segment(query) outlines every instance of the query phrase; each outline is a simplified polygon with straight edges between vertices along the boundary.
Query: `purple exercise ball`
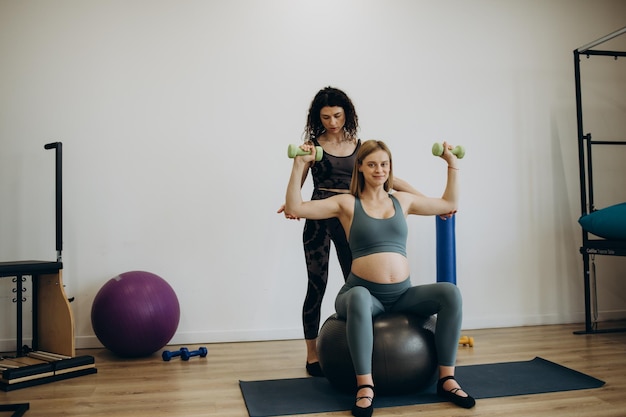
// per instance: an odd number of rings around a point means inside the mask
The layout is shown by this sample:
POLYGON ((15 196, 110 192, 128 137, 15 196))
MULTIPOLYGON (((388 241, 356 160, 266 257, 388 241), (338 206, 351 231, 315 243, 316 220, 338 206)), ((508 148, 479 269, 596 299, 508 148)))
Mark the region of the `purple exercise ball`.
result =
POLYGON ((152 273, 143 271, 129 271, 121 274, 109 280, 98 292, 93 302, 91 313, 92 327, 99 341, 108 349, 119 356, 126 357, 137 357, 148 356, 164 347, 174 335, 178 327, 180 316, 180 307, 176 294, 172 288, 164 279, 152 273))

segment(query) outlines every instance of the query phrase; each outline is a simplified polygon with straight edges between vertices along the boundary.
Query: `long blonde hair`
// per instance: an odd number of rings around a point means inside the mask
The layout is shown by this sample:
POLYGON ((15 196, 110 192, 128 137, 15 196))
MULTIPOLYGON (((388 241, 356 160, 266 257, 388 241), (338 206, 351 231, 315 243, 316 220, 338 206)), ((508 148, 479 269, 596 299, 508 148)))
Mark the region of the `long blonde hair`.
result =
POLYGON ((368 140, 363 142, 358 150, 352 175, 350 189, 350 193, 356 197, 360 197, 365 185, 364 175, 359 170, 363 163, 363 161, 367 156, 376 151, 381 150, 385 151, 388 155, 390 164, 389 177, 384 186, 385 191, 389 192, 393 187, 393 167, 391 151, 384 142, 377 140, 368 140))

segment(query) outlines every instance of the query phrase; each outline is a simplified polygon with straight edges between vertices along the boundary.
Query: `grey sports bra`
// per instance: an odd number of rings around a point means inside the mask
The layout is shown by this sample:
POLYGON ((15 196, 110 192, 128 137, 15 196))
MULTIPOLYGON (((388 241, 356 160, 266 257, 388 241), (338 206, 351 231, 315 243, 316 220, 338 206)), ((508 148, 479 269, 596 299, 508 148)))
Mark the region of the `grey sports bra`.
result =
POLYGON ((350 229, 349 240, 349 245, 354 259, 375 253, 386 252, 392 252, 401 254, 406 257, 406 244, 408 232, 407 224, 400 203, 393 195, 389 195, 393 203, 395 211, 394 215, 387 219, 378 219, 370 217, 364 210, 359 198, 355 198, 354 215, 350 229))

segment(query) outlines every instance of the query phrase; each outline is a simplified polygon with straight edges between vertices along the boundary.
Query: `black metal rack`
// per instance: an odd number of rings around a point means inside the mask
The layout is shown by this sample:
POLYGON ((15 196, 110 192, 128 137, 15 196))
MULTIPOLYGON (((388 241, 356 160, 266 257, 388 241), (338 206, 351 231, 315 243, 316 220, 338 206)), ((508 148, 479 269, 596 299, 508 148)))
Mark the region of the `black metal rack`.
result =
MULTIPOLYGON (((613 141, 601 140, 594 140, 589 132, 584 134, 583 121, 581 77, 580 62, 582 57, 601 56, 617 58, 626 56, 626 51, 594 50, 595 47, 621 35, 626 34, 626 26, 597 40, 574 50, 574 59, 578 141, 579 165, 581 205, 581 216, 589 214, 597 209, 594 205, 594 191, 592 153, 594 146, 609 146, 626 145, 626 140, 613 141)), ((604 239, 592 237, 588 231, 582 229, 582 245, 580 249, 583 260, 585 311, 585 330, 573 332, 579 334, 618 332, 626 331, 626 328, 599 329, 595 320, 592 316, 592 281, 590 275, 590 269, 594 255, 621 256, 626 256, 626 241, 604 239)), ((594 305, 597 306, 597 297, 594 291, 593 297, 594 305)))
MULTIPOLYGON (((44 149, 55 149, 55 207, 56 245, 57 257, 56 261, 41 261, 35 260, 0 262, 0 278, 13 278, 16 287, 14 290, 15 296, 13 300, 16 304, 17 315, 16 332, 16 353, 18 357, 24 354, 22 324, 22 309, 24 300, 23 293, 23 283, 29 275, 34 282, 33 289, 33 299, 38 300, 36 293, 39 289, 39 281, 42 276, 53 274, 59 274, 63 267, 62 260, 62 248, 63 244, 62 231, 62 142, 55 142, 44 145, 44 149)), ((37 349, 38 339, 38 304, 35 300, 33 304, 33 347, 37 349)))

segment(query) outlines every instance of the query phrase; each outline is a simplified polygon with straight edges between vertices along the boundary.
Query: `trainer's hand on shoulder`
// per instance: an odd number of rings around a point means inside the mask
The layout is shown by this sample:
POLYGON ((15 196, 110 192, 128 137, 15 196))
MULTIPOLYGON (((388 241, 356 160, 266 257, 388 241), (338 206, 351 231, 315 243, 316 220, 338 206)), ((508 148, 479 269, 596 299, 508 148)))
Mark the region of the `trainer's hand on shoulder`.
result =
POLYGON ((440 218, 445 221, 446 220, 453 217, 456 213, 457 211, 455 210, 445 214, 439 215, 440 218))
POLYGON ((283 213, 284 213, 284 217, 288 219, 300 220, 300 218, 290 214, 285 211, 285 205, 283 204, 277 211, 278 214, 283 213))

